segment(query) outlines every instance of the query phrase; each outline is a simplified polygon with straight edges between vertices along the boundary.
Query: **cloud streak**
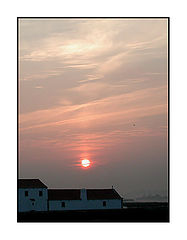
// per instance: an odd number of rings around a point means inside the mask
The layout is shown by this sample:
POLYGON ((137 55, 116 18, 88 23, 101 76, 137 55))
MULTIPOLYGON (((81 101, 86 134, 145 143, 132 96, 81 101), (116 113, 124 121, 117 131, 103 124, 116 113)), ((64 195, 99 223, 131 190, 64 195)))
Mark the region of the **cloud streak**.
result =
MULTIPOLYGON (((19 19, 19 60, 20 66, 19 77, 20 99, 19 129, 20 135, 20 174, 33 177, 36 171, 45 178, 51 180, 55 187, 55 180, 41 168, 36 166, 45 165, 56 178, 62 176, 60 171, 66 170, 67 174, 72 175, 71 188, 74 182, 82 186, 85 180, 91 185, 93 181, 97 184, 94 174, 98 176, 98 184, 115 183, 120 186, 122 192, 127 190, 125 183, 134 177, 135 181, 130 184, 132 188, 138 190, 137 178, 138 166, 142 162, 142 174, 146 174, 143 169, 149 168, 151 172, 156 163, 157 175, 163 180, 159 182, 157 177, 149 181, 152 188, 166 188, 167 156, 167 40, 167 19, 161 19, 55 19, 19 19), (90 167, 90 176, 82 176, 73 168, 84 157, 90 159, 93 163, 93 171, 90 167), (111 173, 112 179, 107 176, 107 171, 111 173), (123 176, 128 176, 126 180, 123 176)), ((67 183, 68 175, 64 179, 67 183)))

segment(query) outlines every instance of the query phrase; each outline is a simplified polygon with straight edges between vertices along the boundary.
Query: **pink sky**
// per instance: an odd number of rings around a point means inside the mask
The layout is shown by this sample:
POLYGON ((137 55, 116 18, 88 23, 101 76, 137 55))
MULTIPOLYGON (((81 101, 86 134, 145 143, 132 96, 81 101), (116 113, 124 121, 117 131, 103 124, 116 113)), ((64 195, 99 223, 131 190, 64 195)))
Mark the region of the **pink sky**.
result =
POLYGON ((39 178, 50 187, 73 188, 87 187, 92 188, 102 188, 114 186, 122 195, 136 196, 140 193, 160 193, 167 194, 167 113, 168 106, 167 47, 167 19, 19 19, 19 87, 20 91, 19 142, 19 172, 21 178, 39 178), (80 160, 87 158, 93 163, 89 169, 83 169, 79 166, 80 160))

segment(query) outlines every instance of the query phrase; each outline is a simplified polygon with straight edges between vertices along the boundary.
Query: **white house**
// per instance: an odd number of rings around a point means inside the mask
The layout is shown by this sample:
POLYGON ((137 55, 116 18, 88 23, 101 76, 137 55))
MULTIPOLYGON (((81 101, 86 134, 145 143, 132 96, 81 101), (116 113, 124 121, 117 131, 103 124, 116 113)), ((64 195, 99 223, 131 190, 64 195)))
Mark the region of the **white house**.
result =
POLYGON ((122 199, 119 194, 115 191, 115 189, 65 189, 49 189, 48 192, 49 207, 49 211, 70 210, 79 210, 100 209, 118 209, 122 208, 122 199))
POLYGON ((118 209, 122 208, 122 199, 120 195, 113 189, 47 189, 47 186, 38 179, 18 179, 18 189, 19 193, 18 198, 18 212, 39 211, 51 211, 74 210, 78 210, 101 209, 118 209))
POLYGON ((44 184, 38 179, 19 179, 18 182, 18 210, 19 212, 36 211, 47 211, 48 209, 48 195, 47 186, 44 184))

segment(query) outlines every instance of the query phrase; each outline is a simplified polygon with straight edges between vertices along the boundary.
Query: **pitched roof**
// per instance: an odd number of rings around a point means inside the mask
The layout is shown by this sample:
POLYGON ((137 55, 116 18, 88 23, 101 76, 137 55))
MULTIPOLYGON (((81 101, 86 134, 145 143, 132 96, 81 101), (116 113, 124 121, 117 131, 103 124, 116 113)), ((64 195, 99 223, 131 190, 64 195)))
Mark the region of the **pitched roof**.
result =
POLYGON ((78 189, 49 189, 48 192, 48 199, 51 200, 81 200, 80 195, 80 190, 78 189))
POLYGON ((87 199, 90 200, 95 200, 99 199, 97 200, 106 199, 121 199, 121 196, 114 190, 116 189, 87 189, 87 199))
MULTIPOLYGON (((80 189, 48 189, 48 199, 51 200, 81 200, 81 199, 80 195, 81 191, 80 189)), ((93 200, 110 199, 121 199, 121 196, 114 190, 116 189, 87 189, 87 199, 89 200, 93 200)))
POLYGON ((18 179, 18 188, 46 188, 48 187, 44 184, 38 179, 18 179))

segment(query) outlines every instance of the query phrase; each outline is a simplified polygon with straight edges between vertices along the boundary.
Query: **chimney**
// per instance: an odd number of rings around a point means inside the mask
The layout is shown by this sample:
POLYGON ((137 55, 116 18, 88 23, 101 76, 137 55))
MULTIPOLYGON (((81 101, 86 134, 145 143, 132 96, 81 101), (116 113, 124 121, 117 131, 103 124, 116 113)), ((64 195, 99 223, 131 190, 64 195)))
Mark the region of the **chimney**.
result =
POLYGON ((80 192, 81 196, 80 195, 81 199, 81 200, 86 201, 87 199, 87 194, 86 189, 81 189, 81 194, 80 192))

